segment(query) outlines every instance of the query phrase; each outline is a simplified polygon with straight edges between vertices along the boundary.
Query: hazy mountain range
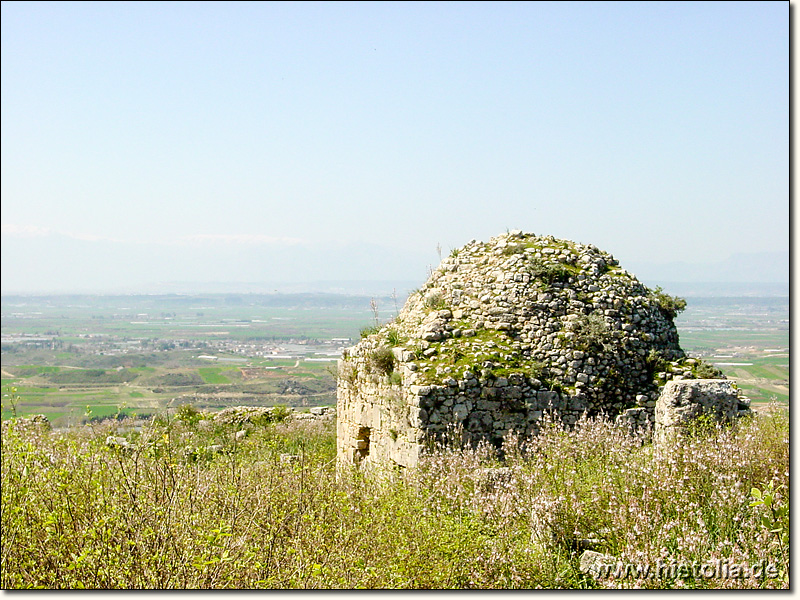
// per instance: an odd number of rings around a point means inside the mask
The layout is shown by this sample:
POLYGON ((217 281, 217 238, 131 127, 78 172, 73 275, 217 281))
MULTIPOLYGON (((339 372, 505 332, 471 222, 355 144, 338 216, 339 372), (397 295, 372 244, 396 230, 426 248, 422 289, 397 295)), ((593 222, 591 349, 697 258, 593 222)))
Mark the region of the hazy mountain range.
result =
MULTIPOLYGON (((332 292, 358 294, 406 293, 424 282, 430 269, 439 263, 439 257, 434 250, 412 248, 396 249, 387 246, 347 243, 311 243, 298 241, 248 242, 226 240, 166 241, 159 243, 122 242, 98 239, 88 240, 52 233, 33 236, 3 235, 0 255, 2 262, 2 293, 105 293, 290 292, 332 292)), ((739 254, 719 262, 679 263, 652 263, 620 260, 623 266, 649 286, 661 282, 763 284, 783 284, 764 288, 789 291, 789 251, 739 254)))
POLYGON ((214 240, 144 243, 78 239, 59 234, 32 236, 2 236, 2 293, 75 292, 98 293, 124 292, 214 292, 237 291, 270 292, 278 284, 293 283, 298 291, 337 291, 337 282, 407 281, 419 286, 427 276, 427 267, 439 261, 435 252, 399 251, 377 245, 338 243, 329 244, 282 241, 273 243, 214 240), (332 289, 307 290, 308 282, 329 282, 325 286, 332 289))

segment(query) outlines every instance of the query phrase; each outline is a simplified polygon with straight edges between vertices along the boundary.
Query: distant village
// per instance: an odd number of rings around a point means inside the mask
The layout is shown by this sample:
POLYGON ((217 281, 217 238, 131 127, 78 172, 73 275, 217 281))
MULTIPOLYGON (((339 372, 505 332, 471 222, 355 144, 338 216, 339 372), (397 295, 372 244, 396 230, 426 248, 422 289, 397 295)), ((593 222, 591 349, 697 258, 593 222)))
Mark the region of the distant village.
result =
POLYGON ((91 354, 103 356, 119 356, 180 350, 199 352, 194 358, 210 361, 229 362, 245 362, 252 358, 276 360, 301 360, 309 362, 334 362, 341 356, 343 349, 354 344, 353 338, 332 338, 325 340, 293 339, 266 342, 244 341, 232 339, 205 340, 146 338, 123 338, 106 334, 80 334, 78 342, 66 342, 57 335, 34 335, 19 334, 2 336, 2 352, 12 352, 16 349, 35 349, 58 350, 82 354, 91 354))

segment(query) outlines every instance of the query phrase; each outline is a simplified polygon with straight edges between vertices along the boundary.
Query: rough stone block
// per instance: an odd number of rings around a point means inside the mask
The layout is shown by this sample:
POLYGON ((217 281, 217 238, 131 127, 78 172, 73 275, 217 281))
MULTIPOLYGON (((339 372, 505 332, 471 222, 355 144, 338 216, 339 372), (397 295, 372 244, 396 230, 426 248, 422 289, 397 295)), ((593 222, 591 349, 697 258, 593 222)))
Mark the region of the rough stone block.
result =
POLYGON ((655 407, 656 436, 660 438, 670 430, 676 430, 684 427, 692 420, 704 414, 720 422, 728 422, 737 417, 739 402, 738 393, 731 381, 715 379, 675 379, 670 381, 663 387, 655 407))

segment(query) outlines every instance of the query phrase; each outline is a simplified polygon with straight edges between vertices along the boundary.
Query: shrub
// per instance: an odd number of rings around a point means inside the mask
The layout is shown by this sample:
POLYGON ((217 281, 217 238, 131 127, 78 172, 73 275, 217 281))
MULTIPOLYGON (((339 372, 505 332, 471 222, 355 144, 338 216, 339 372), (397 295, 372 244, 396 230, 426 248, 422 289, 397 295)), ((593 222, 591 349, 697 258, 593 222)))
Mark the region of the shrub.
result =
POLYGON ((394 370, 395 362, 396 360, 391 349, 386 347, 379 347, 369 355, 369 366, 372 371, 384 375, 390 375, 394 370))
POLYGON ((277 405, 272 408, 271 413, 272 419, 274 422, 281 423, 285 421, 291 417, 292 411, 286 405, 277 405))
POLYGON ((14 418, 17 418, 17 410, 20 400, 17 388, 12 386, 6 386, 6 393, 3 394, 3 399, 2 408, 4 409, 9 408, 14 418))
POLYGON ((358 377, 358 371, 356 367, 352 364, 348 362, 343 361, 340 365, 338 369, 335 374, 338 379, 342 379, 350 384, 354 384, 358 377))
POLYGON ((788 588, 789 464, 789 411, 775 407, 771 412, 740 420, 734 426, 710 428, 690 445, 678 441, 657 447, 604 419, 582 419, 570 430, 546 415, 540 422, 540 436, 529 438, 506 437, 503 469, 493 446, 464 444, 464 431, 453 431, 448 444, 435 445, 416 468, 403 472, 336 467, 335 424, 303 420, 252 429, 247 437, 236 439, 241 423, 191 429, 179 421, 151 423, 134 433, 128 423, 109 422, 54 432, 3 423, 0 469, 3 537, 0 582, 3 588, 180 589, 264 588, 297 589, 616 588, 788 588), (579 547, 588 540, 597 551, 614 555, 620 562, 644 564, 710 562, 785 565, 778 577, 729 578, 671 577, 590 579, 579 572, 579 547), (110 447, 105 440, 125 435, 128 443, 110 447))
POLYGON ((205 384, 207 382, 197 373, 169 373, 151 378, 148 382, 152 385, 176 387, 191 386, 196 386, 205 384))
POLYGON ((174 417, 186 423, 192 425, 196 425, 202 417, 201 413, 191 404, 181 404, 178 408, 174 417))
POLYGON ((645 365, 646 363, 651 379, 656 373, 666 371, 669 363, 662 355, 661 353, 654 348, 651 348, 648 353, 645 359, 645 365))
POLYGON ((671 296, 665 293, 661 287, 658 286, 650 292, 659 308, 665 315, 672 319, 673 319, 686 308, 686 300, 677 296, 671 296))
POLYGON ((361 339, 366 338, 378 332, 379 328, 376 324, 371 326, 367 326, 363 327, 360 331, 360 335, 361 339))
POLYGON ((765 489, 761 490, 757 487, 751 488, 751 495, 753 499, 749 507, 763 507, 764 511, 761 515, 761 526, 775 536, 774 540, 779 548, 781 555, 781 562, 779 574, 787 588, 789 583, 789 570, 788 549, 790 541, 790 524, 788 499, 781 489, 775 489, 774 481, 770 481, 765 489))
POLYGON ((608 350, 613 339, 613 333, 609 328, 602 314, 598 312, 594 312, 588 315, 581 315, 571 323, 571 329, 575 335, 573 339, 575 348, 583 350, 608 350))
POLYGON ((433 310, 442 310, 447 308, 447 304, 442 294, 438 291, 434 290, 425 295, 424 299, 425 305, 428 309, 433 310))
POLYGON ((526 247, 524 244, 509 244, 503 248, 502 253, 505 256, 511 256, 519 253, 524 251, 526 247))
POLYGON ((712 379, 725 378, 724 374, 721 370, 709 363, 701 359, 696 359, 697 363, 693 366, 692 371, 694 376, 699 379, 712 379))
POLYGON ((549 286, 555 283, 566 283, 572 275, 570 268, 561 263, 552 263, 543 261, 539 259, 532 259, 529 264, 529 272, 532 277, 545 283, 549 286))

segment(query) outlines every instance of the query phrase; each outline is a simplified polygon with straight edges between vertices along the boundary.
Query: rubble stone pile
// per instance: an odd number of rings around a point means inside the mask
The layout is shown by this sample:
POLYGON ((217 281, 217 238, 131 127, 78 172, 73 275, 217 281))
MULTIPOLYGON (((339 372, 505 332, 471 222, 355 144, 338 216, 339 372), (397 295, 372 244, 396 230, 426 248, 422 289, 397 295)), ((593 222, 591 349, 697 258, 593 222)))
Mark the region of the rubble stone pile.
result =
POLYGON ((531 434, 548 411, 570 425, 584 414, 617 417, 633 426, 653 424, 660 390, 667 381, 722 376, 707 364, 684 356, 673 319, 686 303, 657 290, 648 289, 610 255, 593 246, 514 230, 484 242, 473 240, 444 259, 422 288, 412 294, 395 320, 365 333, 360 343, 345 352, 339 366, 337 398, 339 457, 346 462, 386 458, 404 466, 415 464, 426 443, 456 425, 475 441, 485 439, 499 445, 508 433, 531 434))

